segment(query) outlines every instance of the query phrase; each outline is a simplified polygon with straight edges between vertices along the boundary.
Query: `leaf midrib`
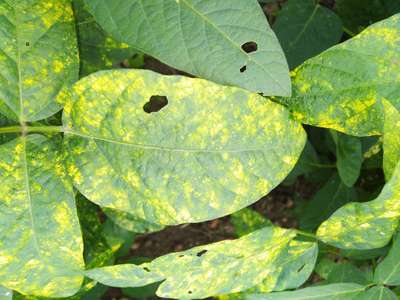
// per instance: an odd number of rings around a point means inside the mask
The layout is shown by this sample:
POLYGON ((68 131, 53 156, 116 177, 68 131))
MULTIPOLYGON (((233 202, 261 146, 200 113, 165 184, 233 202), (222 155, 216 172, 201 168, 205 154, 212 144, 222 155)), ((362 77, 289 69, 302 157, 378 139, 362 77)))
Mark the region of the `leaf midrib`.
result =
POLYGON ((80 132, 75 131, 71 129, 65 129, 63 133, 73 135, 88 139, 93 139, 115 144, 123 145, 142 149, 155 150, 174 152, 181 152, 204 153, 234 153, 264 151, 268 149, 258 148, 236 149, 222 149, 218 150, 212 149, 207 149, 185 148, 178 148, 166 147, 154 145, 133 143, 115 140, 108 138, 85 134, 80 132))

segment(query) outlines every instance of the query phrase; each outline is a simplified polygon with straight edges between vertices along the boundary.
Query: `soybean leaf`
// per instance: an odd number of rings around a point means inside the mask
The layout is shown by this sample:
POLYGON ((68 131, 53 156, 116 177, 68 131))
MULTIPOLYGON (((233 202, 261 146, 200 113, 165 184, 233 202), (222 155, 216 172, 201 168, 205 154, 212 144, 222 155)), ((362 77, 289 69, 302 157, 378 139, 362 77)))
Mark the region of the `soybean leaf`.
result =
POLYGON ((0 193, 0 238, 1 242, 0 259, 1 263, 0 274, 0 282, 6 287, 25 294, 49 297, 66 297, 74 294, 79 290, 83 278, 80 271, 83 266, 83 247, 72 187, 64 171, 62 157, 59 152, 60 143, 38 135, 31 135, 27 137, 21 137, 0 146, 0 176, 1 180, 0 193))
POLYGON ((80 56, 81 70, 80 69, 81 76, 85 76, 89 74, 100 70, 113 68, 117 66, 125 60, 135 56, 142 56, 142 59, 138 60, 143 62, 143 56, 134 49, 126 44, 118 42, 105 32, 101 28, 87 10, 84 4, 83 0, 74 0, 73 3, 77 25, 78 37, 80 56))
POLYGON ((63 87, 70 85, 78 79, 79 66, 73 14, 69 0, 44 1, 38 0, 13 0, 0 2, 0 54, 0 112, 12 119, 24 122, 40 120, 52 115, 62 108, 55 101, 55 97, 63 87))
POLYGON ((281 260, 276 263, 280 265, 279 276, 274 276, 271 281, 271 277, 267 277, 259 284, 249 289, 242 292, 217 297, 221 300, 238 299, 236 300, 244 299, 246 294, 271 292, 297 288, 303 284, 309 277, 313 271, 318 254, 318 245, 313 242, 303 242, 292 240, 287 248, 281 254, 281 260))
POLYGON ((395 108, 400 109, 400 87, 399 83, 400 57, 400 15, 396 15, 381 22, 372 25, 356 37, 334 47, 307 61, 294 71, 293 84, 293 97, 279 100, 290 108, 296 118, 304 123, 316 126, 329 128, 355 136, 364 136, 381 134, 383 130, 384 115, 381 101, 386 98, 395 108))
POLYGON ((142 286, 154 282, 164 280, 157 291, 157 296, 166 298, 187 299, 205 298, 209 296, 242 291, 256 285, 268 277, 271 282, 276 282, 281 267, 279 263, 283 258, 281 254, 295 236, 294 231, 273 227, 264 228, 236 240, 228 240, 207 245, 196 247, 186 251, 169 254, 158 258, 147 264, 138 266, 132 265, 122 265, 90 270, 86 272, 87 276, 105 284, 120 287, 129 287, 142 286))
POLYGON ((348 187, 352 187, 356 182, 360 174, 363 160, 362 145, 360 139, 356 137, 343 134, 339 132, 330 131, 332 135, 336 145, 336 157, 337 161, 336 163, 339 174, 344 184, 348 187))
POLYGON ((305 230, 315 230, 321 223, 327 219, 339 208, 343 205, 358 197, 355 189, 346 187, 337 174, 334 174, 327 182, 313 197, 300 212, 298 217, 299 219, 300 227, 305 230))
POLYGON ((375 271, 374 278, 374 282, 384 285, 389 285, 393 286, 400 285, 400 263, 399 259, 400 251, 400 240, 398 234, 394 240, 393 245, 389 252, 387 256, 383 261, 379 263, 375 271))
POLYGON ((400 111, 396 109, 388 102, 384 101, 385 114, 383 146, 384 150, 383 163, 383 167, 386 179, 389 180, 397 164, 400 160, 400 111))
POLYGON ((387 0, 336 0, 335 10, 339 15, 342 19, 347 32, 351 35, 357 34, 361 31, 366 27, 376 22, 391 16, 393 14, 400 12, 400 5, 397 1, 387 0))
POLYGON ((341 264, 336 264, 331 270, 328 275, 327 279, 327 283, 331 284, 334 283, 356 283, 362 285, 367 285, 371 283, 366 276, 366 273, 362 271, 355 266, 350 263, 343 263, 341 264))
POLYGON ((106 240, 108 245, 112 248, 115 256, 117 258, 125 256, 129 254, 131 247, 136 236, 136 234, 121 227, 117 225, 108 218, 103 224, 102 229, 102 234, 106 240))
POLYGON ((355 299, 355 297, 364 291, 365 287, 357 284, 349 283, 339 283, 337 284, 332 284, 321 286, 310 287, 294 291, 273 293, 267 294, 260 294, 246 295, 245 299, 248 300, 308 300, 312 299, 329 300, 348 300, 355 299))
POLYGON ((342 23, 339 17, 331 10, 317 3, 313 0, 291 0, 286 3, 278 14, 277 19, 272 27, 279 40, 286 55, 291 70, 309 58, 316 55, 339 42, 343 33, 342 28, 342 23))
POLYGON ((227 1, 199 0, 146 0, 116 0, 112 1, 104 0, 85 0, 90 11, 101 26, 118 40, 126 43, 145 53, 150 55, 182 71, 226 85, 235 85, 256 92, 261 92, 267 95, 278 95, 287 96, 291 95, 288 68, 284 54, 259 5, 256 0, 233 0, 227 1))
POLYGON ((12 290, 10 290, 1 286, 0 287, 0 299, 3 300, 12 300, 13 298, 13 294, 12 290))
MULTIPOLYGON (((17 134, 7 133, 8 134, 0 133, 0 145, 12 140, 17 137, 17 134)), ((10 126, 15 125, 15 121, 13 121, 8 118, 4 116, 0 113, 0 128, 2 127, 6 127, 10 126)))
POLYGON ((385 246, 390 240, 397 227, 400 214, 400 204, 398 200, 400 192, 400 164, 398 164, 393 176, 389 182, 384 187, 378 198, 372 201, 361 203, 353 202, 346 205, 338 210, 326 221, 320 226, 317 232, 318 237, 323 241, 337 247, 347 249, 370 249, 379 248, 385 246))
POLYGON ((135 217, 135 216, 125 212, 107 208, 103 208, 103 212, 116 224, 122 228, 132 232, 141 233, 148 233, 157 231, 162 230, 164 226, 148 222, 142 219, 135 217))
POLYGON ((371 288, 357 296, 354 300, 398 300, 398 298, 395 293, 386 287, 382 286, 376 286, 371 288))
POLYGON ((255 202, 281 182, 294 166, 304 146, 305 134, 301 126, 293 121, 287 111, 283 107, 260 96, 234 87, 225 87, 203 80, 180 77, 162 76, 149 71, 137 70, 118 70, 97 73, 83 79, 73 86, 71 100, 64 109, 65 145, 69 153, 68 168, 76 187, 90 200, 102 206, 128 212, 134 216, 152 223, 167 225, 208 220, 232 213, 255 202), (160 100, 163 105, 155 110, 148 107, 160 100))
POLYGON ((232 214, 230 219, 235 229, 235 232, 238 237, 240 237, 267 226, 272 226, 272 222, 256 211, 250 208, 245 208, 233 214, 232 214))

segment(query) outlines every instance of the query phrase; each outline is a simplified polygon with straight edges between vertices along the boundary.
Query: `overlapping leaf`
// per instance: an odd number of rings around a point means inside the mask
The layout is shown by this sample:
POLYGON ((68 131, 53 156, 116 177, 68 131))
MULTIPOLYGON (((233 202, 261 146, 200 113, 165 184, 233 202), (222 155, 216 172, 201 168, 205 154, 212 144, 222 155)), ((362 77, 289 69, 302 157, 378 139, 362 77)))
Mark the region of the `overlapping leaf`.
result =
POLYGON ((62 108, 55 101, 55 97, 62 88, 71 84, 78 78, 79 67, 73 13, 68 0, 43 1, 39 0, 0 0, 0 111, 8 117, 19 121, 36 121, 52 115, 62 108))
POLYGON ((130 58, 134 55, 138 55, 137 51, 126 44, 117 41, 103 31, 86 9, 83 0, 74 0, 73 2, 77 25, 81 67, 81 75, 84 76, 100 70, 115 68, 123 61, 130 58))
POLYGON ((384 101, 385 116, 384 129, 384 137, 383 146, 384 150, 383 165, 384 172, 387 179, 390 179, 395 168, 397 164, 400 160, 400 111, 395 108, 388 101, 384 101))
POLYGON ((193 248, 187 251, 169 254, 158 258, 148 264, 139 266, 131 265, 122 265, 90 270, 86 272, 87 276, 107 285, 126 287, 127 286, 139 286, 163 280, 157 292, 158 296, 168 298, 182 298, 189 299, 204 298, 209 296, 242 291, 256 285, 266 278, 271 284, 275 284, 282 269, 283 254, 286 259, 291 259, 290 255, 284 252, 290 242, 295 236, 294 231, 273 227, 267 227, 235 240, 230 240, 193 248))
POLYGON ((352 39, 336 46, 309 60, 294 71, 293 86, 293 97, 289 99, 281 99, 282 103, 287 104, 296 117, 303 122, 315 126, 330 128, 353 135, 358 136, 381 134, 383 130, 384 115, 382 105, 382 100, 388 100, 395 108, 400 109, 400 15, 396 15, 388 19, 370 26, 359 35, 352 39))
POLYGON ((124 211, 152 223, 167 225, 208 220, 232 213, 256 201, 282 181, 293 167, 305 144, 305 134, 301 126, 292 120, 287 111, 283 107, 260 96, 237 88, 221 86, 204 80, 163 76, 149 71, 133 70, 120 70, 96 73, 78 82, 71 92, 72 99, 65 108, 64 122, 66 146, 70 155, 68 168, 76 187, 89 199, 102 206, 124 211), (157 112, 145 111, 150 103, 161 98, 168 105, 157 112))
POLYGON ((0 282, 5 286, 25 294, 53 297, 62 297, 73 295, 80 287, 83 277, 79 272, 83 265, 82 251, 83 247, 75 205, 72 184, 67 180, 62 164, 62 158, 59 153, 60 143, 38 135, 33 135, 26 137, 22 137, 0 146, 0 176, 1 180, 0 193, 0 282))
POLYGON ((317 233, 320 239, 325 242, 340 248, 355 249, 370 249, 382 247, 388 243, 397 227, 400 215, 400 164, 398 164, 392 178, 385 186, 378 198, 372 201, 363 203, 350 203, 344 206, 337 211, 325 222, 320 226, 317 233))
POLYGON ((394 286, 400 285, 400 263, 399 259, 400 251, 400 239, 398 234, 393 242, 393 245, 389 253, 385 259, 380 262, 375 271, 374 277, 374 281, 383 285, 387 285, 394 286))
POLYGON ((84 0, 99 24, 116 38, 178 69, 222 84, 239 86, 255 92, 261 92, 267 95, 277 95, 290 96, 290 83, 287 64, 282 50, 277 40, 256 0, 232 0, 228 1, 200 0, 128 0, 84 0))
POLYGON ((354 300, 398 300, 398 298, 395 293, 386 287, 384 286, 376 286, 371 288, 357 296, 354 300))
POLYGON ((273 25, 273 29, 277 36, 287 57, 290 69, 297 67, 307 59, 316 55, 339 42, 342 35, 342 23, 339 17, 331 10, 319 4, 312 0, 293 0, 286 2, 278 15, 277 19, 273 25))
POLYGON ((312 299, 319 300, 339 300, 343 299, 350 300, 354 299, 363 292, 366 288, 360 285, 351 283, 338 283, 340 284, 335 284, 320 286, 310 287, 294 291, 283 292, 266 294, 260 294, 248 295, 244 298, 247 300, 308 300, 312 299))

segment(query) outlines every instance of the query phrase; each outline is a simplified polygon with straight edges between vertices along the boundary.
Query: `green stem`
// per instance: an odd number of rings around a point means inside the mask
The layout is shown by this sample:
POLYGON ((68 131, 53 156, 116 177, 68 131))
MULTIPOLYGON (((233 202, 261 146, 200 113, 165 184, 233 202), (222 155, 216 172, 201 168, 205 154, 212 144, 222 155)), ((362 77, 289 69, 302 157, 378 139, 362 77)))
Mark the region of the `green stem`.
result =
POLYGON ((353 37, 357 35, 357 34, 353 32, 347 28, 343 26, 343 31, 349 35, 349 36, 353 37))
POLYGON ((302 235, 306 237, 312 238, 313 239, 318 240, 318 237, 315 235, 311 233, 303 231, 297 229, 295 230, 297 234, 302 235))
POLYGON ((309 163, 309 165, 319 168, 336 168, 336 165, 334 164, 323 164, 313 163, 309 163))
POLYGON ((11 127, 6 127, 0 128, 0 133, 19 133, 23 134, 30 133, 60 133, 64 131, 64 128, 61 126, 9 126, 11 127))

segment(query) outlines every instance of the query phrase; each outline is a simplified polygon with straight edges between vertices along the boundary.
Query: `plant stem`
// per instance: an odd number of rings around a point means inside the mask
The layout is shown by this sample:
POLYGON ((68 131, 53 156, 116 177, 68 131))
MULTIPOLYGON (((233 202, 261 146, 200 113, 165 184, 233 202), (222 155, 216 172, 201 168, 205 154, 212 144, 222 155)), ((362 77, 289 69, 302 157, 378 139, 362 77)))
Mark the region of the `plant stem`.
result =
POLYGON ((303 231, 297 229, 295 230, 297 234, 302 235, 306 237, 312 238, 313 239, 318 240, 317 236, 311 233, 303 231))
POLYGON ((0 133, 19 133, 23 134, 36 132, 37 133, 60 133, 64 131, 64 128, 61 126, 9 126, 11 127, 6 127, 0 128, 0 133))

